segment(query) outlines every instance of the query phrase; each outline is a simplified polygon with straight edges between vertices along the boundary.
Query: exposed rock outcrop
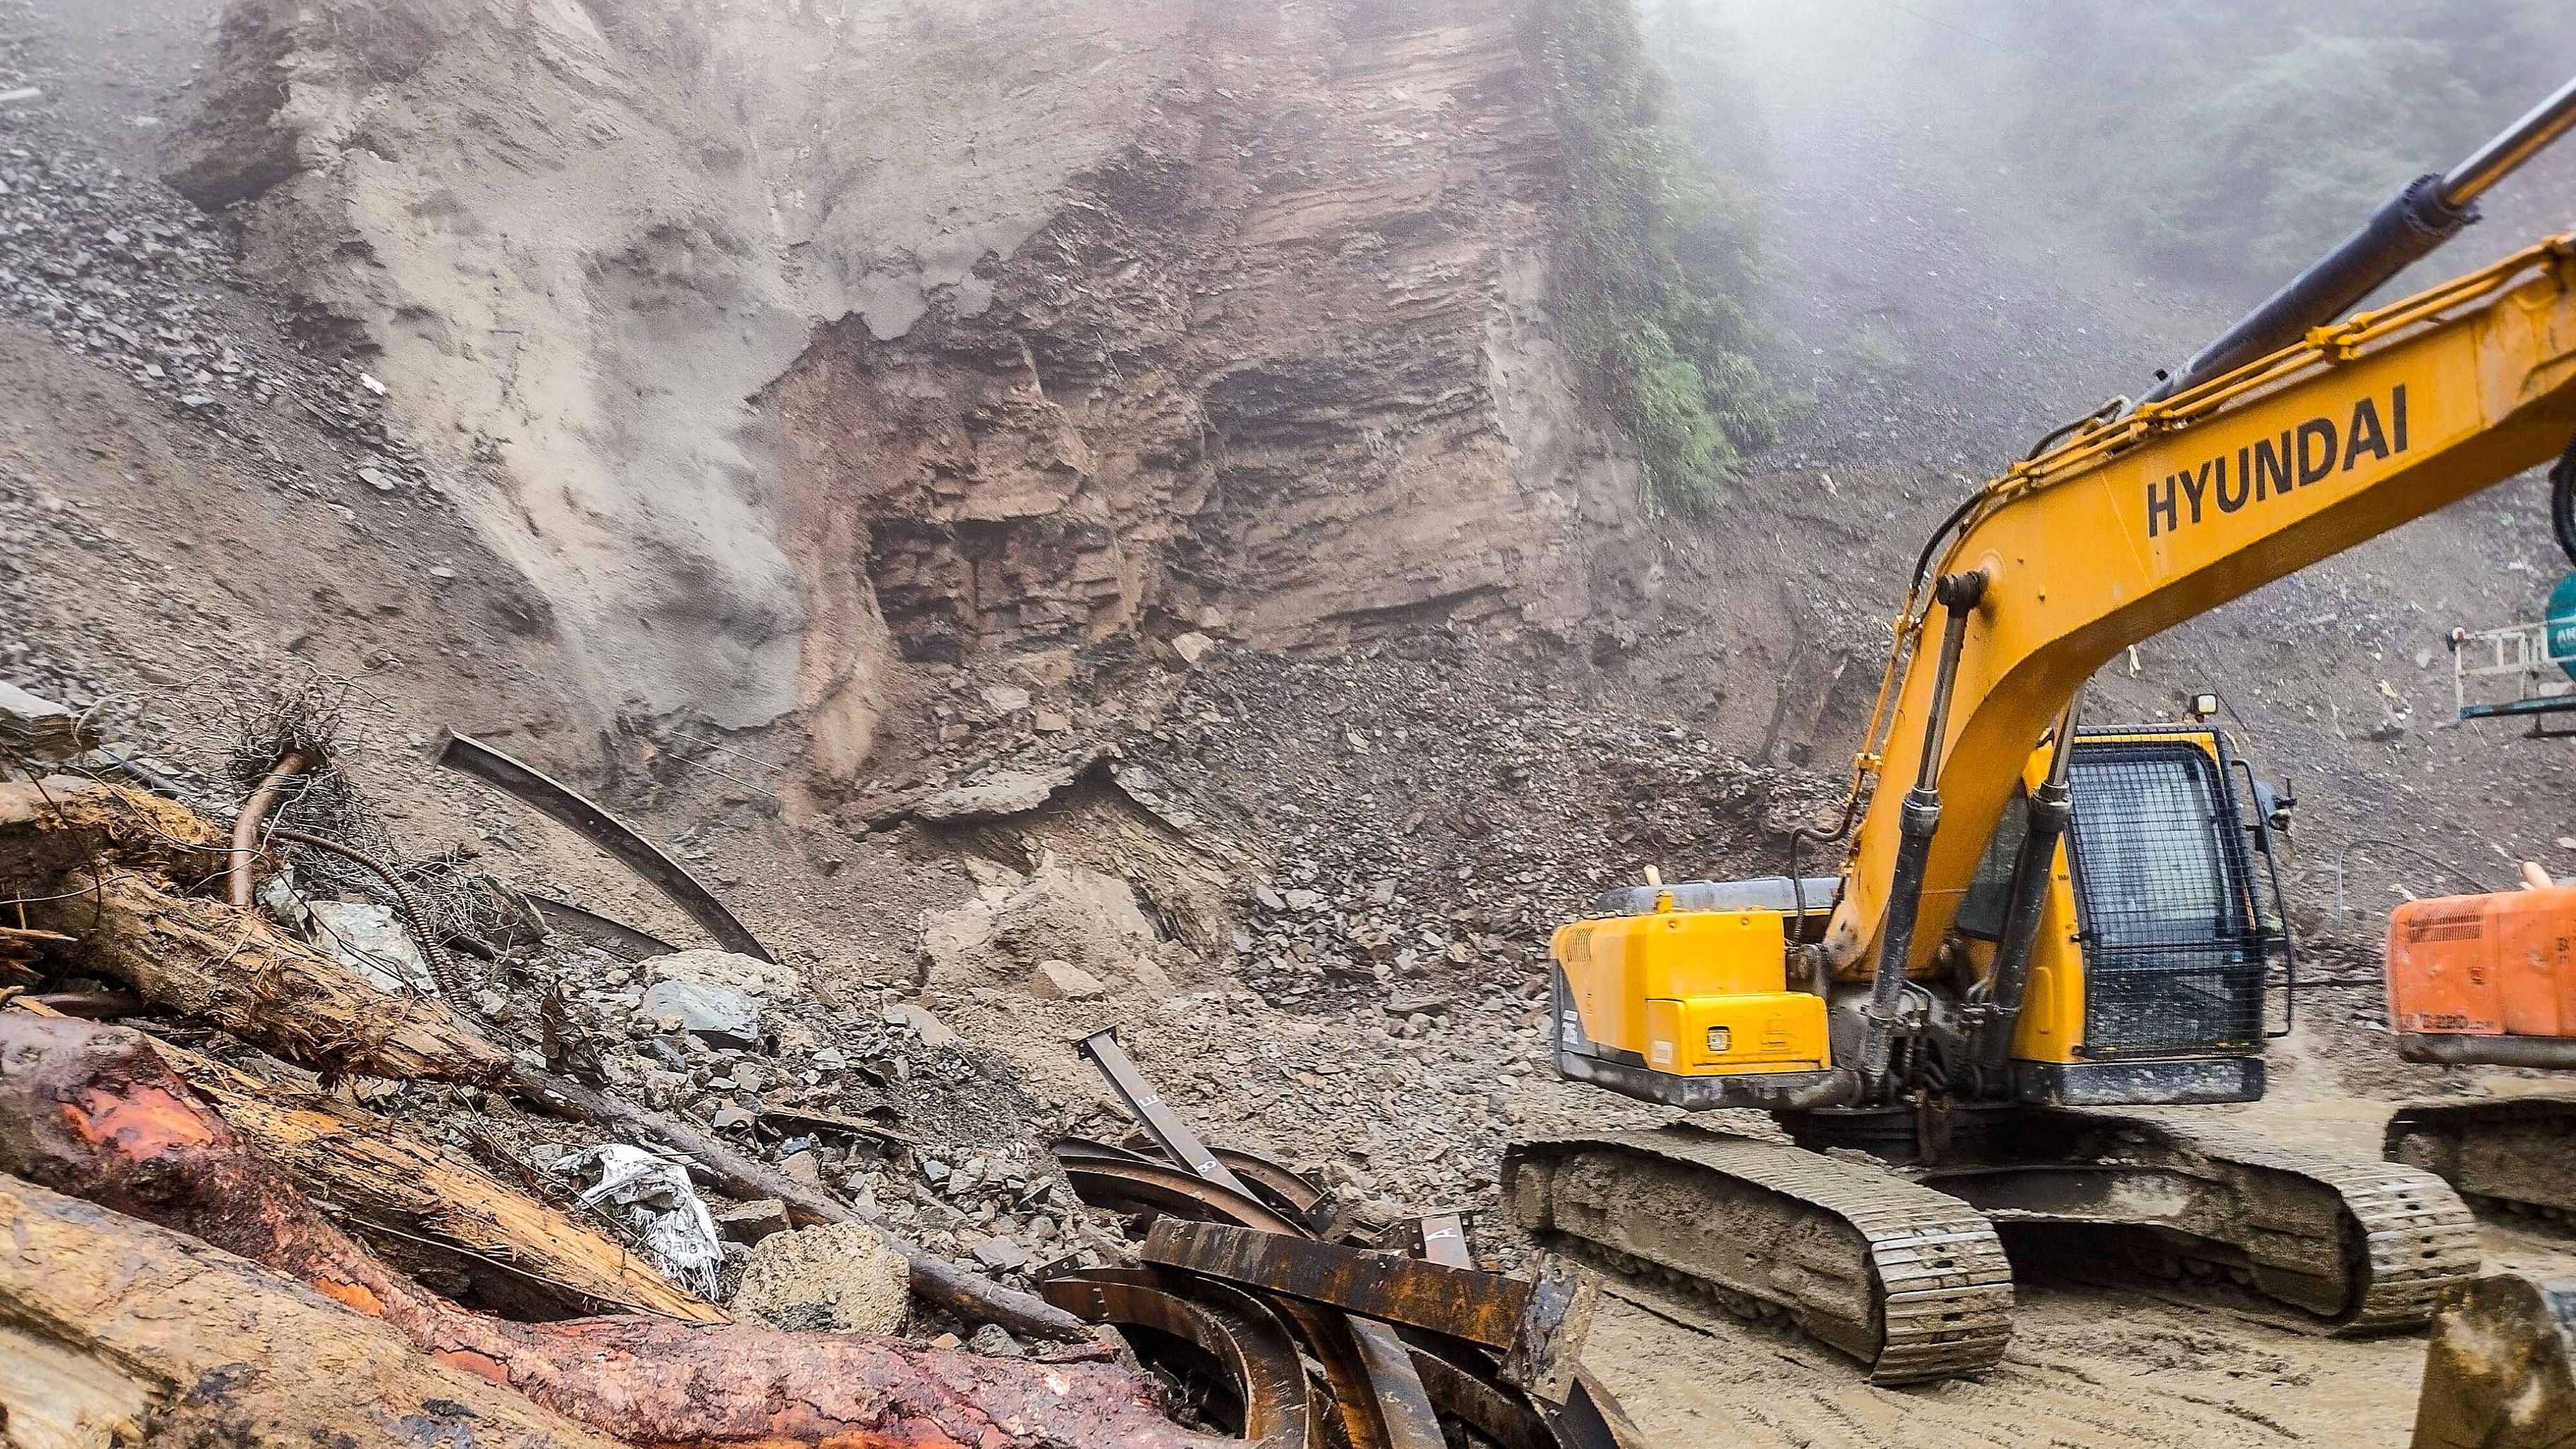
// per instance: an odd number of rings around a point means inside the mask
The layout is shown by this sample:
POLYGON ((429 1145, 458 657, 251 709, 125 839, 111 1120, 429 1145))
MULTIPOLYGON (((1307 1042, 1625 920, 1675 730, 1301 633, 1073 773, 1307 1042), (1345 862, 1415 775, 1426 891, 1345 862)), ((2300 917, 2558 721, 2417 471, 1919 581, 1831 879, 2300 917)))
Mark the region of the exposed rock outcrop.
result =
POLYGON ((1144 650, 1193 632, 1271 649, 1331 646, 1405 622, 1490 621, 1567 632, 1586 614, 1586 547, 1633 513, 1634 474, 1586 419, 1573 370, 1549 340, 1549 208, 1566 163, 1514 0, 1059 0, 1055 3, 529 6, 497 0, 237 0, 180 181, 207 203, 236 202, 256 263, 365 339, 415 428, 489 464, 482 525, 553 596, 603 709, 698 712, 735 726, 805 710, 823 775, 848 776, 867 758, 908 668, 1018 655, 1032 677, 1061 677, 1074 650, 1144 650))

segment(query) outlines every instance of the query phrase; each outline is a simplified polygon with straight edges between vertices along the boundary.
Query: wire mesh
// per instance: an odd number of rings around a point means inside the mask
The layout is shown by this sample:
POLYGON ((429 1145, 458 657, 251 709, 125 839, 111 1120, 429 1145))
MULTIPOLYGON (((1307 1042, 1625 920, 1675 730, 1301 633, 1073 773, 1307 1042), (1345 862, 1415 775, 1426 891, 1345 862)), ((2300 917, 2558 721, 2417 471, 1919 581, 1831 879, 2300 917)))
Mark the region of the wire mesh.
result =
POLYGON ((2093 742, 2080 745, 2072 763, 2071 854, 2086 945, 2087 1014, 2086 1055, 2095 1058, 2162 1056, 2254 1047, 2261 1040, 2264 945, 2261 923, 2248 909, 2245 845, 2216 761, 2194 744, 2179 742, 2093 742))

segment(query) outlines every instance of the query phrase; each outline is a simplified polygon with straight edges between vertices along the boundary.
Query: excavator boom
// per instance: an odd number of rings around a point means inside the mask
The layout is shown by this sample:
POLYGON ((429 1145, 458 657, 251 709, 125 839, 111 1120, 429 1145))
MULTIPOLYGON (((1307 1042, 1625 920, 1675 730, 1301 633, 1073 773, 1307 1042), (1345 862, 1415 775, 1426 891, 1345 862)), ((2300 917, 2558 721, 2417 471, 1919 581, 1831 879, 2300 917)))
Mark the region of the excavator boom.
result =
POLYGON ((1929 847, 1907 970, 1927 971, 2034 746, 2085 679, 2131 644, 2559 455, 2576 433, 2576 237, 2559 237, 2396 305, 2311 332, 2303 343, 2114 421, 2091 424, 2059 448, 2018 465, 1974 499, 1937 561, 1936 576, 1982 575, 1947 702, 1938 699, 1938 670, 1908 667, 1930 611, 1910 599, 1871 738, 1884 743, 1859 763, 1883 785, 1855 833, 1825 950, 1843 975, 1866 973, 1888 920, 1901 831, 1898 791, 1884 784, 1917 779, 1928 720, 1947 703, 1937 773, 1942 819, 1929 847))

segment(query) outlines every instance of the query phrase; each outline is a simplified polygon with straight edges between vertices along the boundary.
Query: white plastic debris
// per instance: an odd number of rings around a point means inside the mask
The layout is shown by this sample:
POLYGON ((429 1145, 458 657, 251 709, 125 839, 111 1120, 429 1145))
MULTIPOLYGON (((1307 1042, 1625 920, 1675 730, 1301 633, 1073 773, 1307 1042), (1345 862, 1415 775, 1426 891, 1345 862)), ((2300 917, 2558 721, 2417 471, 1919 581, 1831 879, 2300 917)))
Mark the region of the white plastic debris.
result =
POLYGON ((559 1173, 599 1171, 599 1181, 581 1194, 581 1205, 592 1206, 605 1200, 621 1210, 664 1276, 704 1297, 716 1294, 723 1254, 714 1219, 679 1164, 635 1146, 607 1142, 558 1161, 553 1168, 559 1173))
POLYGON ((368 373, 361 372, 358 379, 362 387, 375 396, 385 396, 388 390, 385 384, 368 373))

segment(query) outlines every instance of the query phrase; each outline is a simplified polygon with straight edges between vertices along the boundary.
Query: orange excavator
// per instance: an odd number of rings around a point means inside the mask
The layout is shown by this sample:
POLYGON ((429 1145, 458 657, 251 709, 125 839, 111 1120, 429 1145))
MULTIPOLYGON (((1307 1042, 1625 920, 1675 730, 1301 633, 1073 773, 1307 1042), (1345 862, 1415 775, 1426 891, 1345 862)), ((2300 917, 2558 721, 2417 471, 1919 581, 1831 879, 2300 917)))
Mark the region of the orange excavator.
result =
MULTIPOLYGON (((2527 865, 2525 888, 2510 892, 2411 900, 2390 916, 2385 957, 2390 1018, 2403 1059, 2422 1063, 2576 1070, 2576 890, 2527 865)), ((2434 1171, 2470 1200, 2548 1217, 2576 1216, 2576 1081, 2557 1092, 2411 1103, 2394 1114, 2385 1137, 2388 1158, 2434 1171)))

